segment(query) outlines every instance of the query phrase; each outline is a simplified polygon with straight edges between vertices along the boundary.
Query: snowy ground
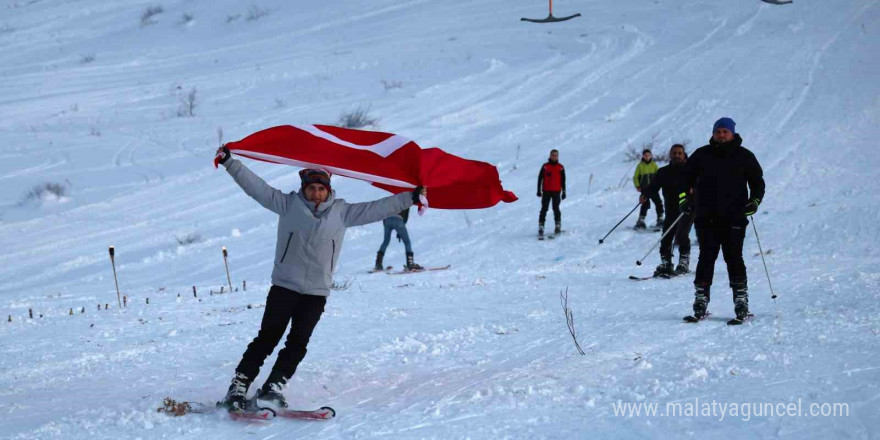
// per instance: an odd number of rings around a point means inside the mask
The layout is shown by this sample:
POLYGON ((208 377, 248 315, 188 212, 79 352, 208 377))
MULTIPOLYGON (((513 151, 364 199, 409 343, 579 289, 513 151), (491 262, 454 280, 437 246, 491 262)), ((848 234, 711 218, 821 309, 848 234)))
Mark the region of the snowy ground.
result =
MULTIPOLYGON (((519 17, 544 17, 547 6, 538 0, 317 2, 169 0, 154 2, 4 0, 0 5, 0 395, 0 437, 17 439, 192 438, 522 438, 880 438, 880 242, 875 140, 880 136, 880 0, 797 1, 784 7, 742 0, 624 2, 557 1, 556 16, 579 12, 584 16, 555 26, 520 23, 519 17), (221 397, 244 348, 258 328, 273 257, 276 218, 244 195, 227 175, 210 166, 219 131, 230 141, 278 123, 329 123, 361 105, 379 120, 379 128, 498 166, 504 183, 521 201, 480 211, 432 211, 409 222, 418 261, 428 265, 453 264, 449 271, 403 276, 367 275, 382 235, 378 224, 349 230, 337 280, 351 286, 333 294, 287 397, 294 407, 334 406, 340 417, 328 423, 243 423, 212 416, 169 417, 155 411, 164 397, 210 402, 221 397), (733 314, 723 263, 718 262, 711 319, 696 326, 680 324, 692 301, 692 278, 634 283, 626 276, 648 274, 659 258, 654 253, 642 269, 634 265, 657 237, 621 229, 599 247, 597 240, 637 202, 623 152, 651 141, 662 151, 675 141, 687 141, 691 150, 707 141, 714 119, 733 116, 739 131, 765 168, 768 191, 757 220, 778 300, 771 298, 752 230, 745 240, 755 322, 734 329, 723 324, 733 314), (709 415, 678 417, 615 415, 614 403, 684 404, 713 402, 730 405, 759 404, 847 404, 845 417, 709 415), (565 238, 542 242, 534 240, 538 202, 533 193, 537 170, 551 148, 558 148, 568 173, 568 198, 563 205, 565 238), (565 325, 558 294, 567 287, 584 356, 578 355, 565 325), (248 292, 209 295, 227 282, 220 247, 228 247, 233 284, 248 280, 248 292), (106 247, 115 245, 120 287, 131 301, 119 311, 106 247), (25 197, 31 188, 51 182, 66 188, 62 196, 25 197), (179 116, 181 101, 196 90, 195 116, 179 116), (150 6, 164 11, 144 19, 150 6)), ((273 185, 290 190, 298 184, 294 168, 246 162, 273 185)), ((384 195, 360 181, 335 181, 339 196, 357 202, 384 195)), ((403 249, 394 242, 385 262, 400 266, 403 249)))

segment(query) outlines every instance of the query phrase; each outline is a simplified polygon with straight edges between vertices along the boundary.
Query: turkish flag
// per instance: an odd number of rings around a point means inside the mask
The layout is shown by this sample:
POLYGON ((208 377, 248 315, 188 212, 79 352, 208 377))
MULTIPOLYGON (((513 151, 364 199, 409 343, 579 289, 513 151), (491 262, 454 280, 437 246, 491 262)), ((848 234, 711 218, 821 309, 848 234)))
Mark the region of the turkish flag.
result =
POLYGON ((446 209, 475 209, 491 207, 501 201, 508 203, 518 200, 516 196, 502 187, 497 170, 493 165, 483 162, 465 159, 448 153, 438 148, 423 149, 415 142, 399 135, 322 125, 292 126, 287 125, 269 128, 250 135, 239 141, 225 144, 236 155, 267 162, 325 170, 333 174, 359 179, 396 194, 421 186, 427 187, 431 207, 446 209))

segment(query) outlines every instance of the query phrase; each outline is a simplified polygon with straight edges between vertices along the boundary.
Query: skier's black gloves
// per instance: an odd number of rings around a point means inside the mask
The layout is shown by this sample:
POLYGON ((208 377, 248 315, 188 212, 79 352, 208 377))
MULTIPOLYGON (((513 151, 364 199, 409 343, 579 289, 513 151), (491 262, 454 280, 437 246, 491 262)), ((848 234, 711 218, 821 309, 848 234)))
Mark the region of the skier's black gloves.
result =
POLYGON ((227 161, 232 157, 230 150, 224 145, 218 149, 215 156, 218 160, 219 164, 223 164, 227 161))
POLYGON ((537 197, 542 197, 542 193, 539 189, 537 192, 537 197))
POLYGON ((424 189, 424 187, 420 185, 415 188, 412 193, 412 199, 413 205, 418 205, 420 202, 419 197, 421 193, 424 189))
POLYGON ((681 192, 679 196, 679 206, 680 212, 689 215, 693 213, 693 202, 689 196, 685 192, 681 192))
POLYGON ((745 206, 744 212, 745 216, 751 216, 755 214, 762 200, 756 198, 752 198, 745 206))
POLYGON ((561 199, 564 200, 566 199, 566 192, 564 191, 562 191, 561 195, 561 199))

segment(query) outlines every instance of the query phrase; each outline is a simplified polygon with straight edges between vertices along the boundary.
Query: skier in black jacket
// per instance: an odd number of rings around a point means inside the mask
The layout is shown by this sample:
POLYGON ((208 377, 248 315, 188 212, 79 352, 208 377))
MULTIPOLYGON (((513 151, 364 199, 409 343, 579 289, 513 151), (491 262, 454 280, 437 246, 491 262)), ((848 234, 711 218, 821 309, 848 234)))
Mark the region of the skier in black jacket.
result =
POLYGON ((679 194, 688 190, 686 177, 684 173, 687 157, 684 145, 674 144, 669 151, 670 164, 660 168, 646 193, 639 197, 642 204, 648 203, 649 198, 656 199, 661 189, 665 206, 666 216, 663 226, 664 235, 660 247, 661 263, 655 271, 654 275, 669 276, 689 273, 689 258, 691 246, 689 235, 693 224, 693 219, 692 215, 686 215, 677 222, 674 232, 666 234, 669 229, 679 216, 679 194), (677 267, 673 267, 672 258, 673 238, 679 249, 679 263, 677 267))
POLYGON ((686 212, 694 212, 696 229, 700 250, 695 280, 694 318, 700 319, 706 314, 714 271, 714 265, 720 249, 729 271, 729 284, 733 292, 736 317, 740 321, 748 315, 748 293, 746 268, 742 256, 743 243, 748 222, 747 217, 755 213, 765 194, 765 186, 762 169, 753 153, 742 146, 742 138, 735 132, 735 123, 732 119, 725 117, 715 122, 709 144, 696 150, 688 160, 685 169, 688 188, 692 189, 692 195, 687 191, 680 194, 680 207, 686 212))

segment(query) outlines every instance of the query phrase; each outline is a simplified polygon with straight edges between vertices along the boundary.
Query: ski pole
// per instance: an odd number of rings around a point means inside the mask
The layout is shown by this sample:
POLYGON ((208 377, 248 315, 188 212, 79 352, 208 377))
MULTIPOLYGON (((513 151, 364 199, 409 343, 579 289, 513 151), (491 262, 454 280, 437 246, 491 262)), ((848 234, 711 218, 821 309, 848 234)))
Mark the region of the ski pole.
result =
POLYGON ((119 307, 121 310, 122 306, 120 297, 120 293, 118 285, 118 281, 116 273, 115 264, 115 250, 113 246, 109 246, 109 255, 111 260, 111 264, 113 268, 114 279, 116 288, 119 307))
POLYGON ((756 223, 753 216, 749 216, 752 221, 753 229, 755 233, 757 242, 765 271, 767 277, 772 299, 775 299, 777 296, 773 290, 768 269, 766 263, 760 242, 760 241, 756 227, 756 223))
POLYGON ((641 267, 642 260, 646 259, 659 243, 670 233, 675 230, 675 226, 687 213, 682 212, 670 226, 667 230, 661 237, 650 249, 641 260, 637 260, 636 265, 641 267))
POLYGON ((227 259, 228 255, 226 247, 222 247, 222 251, 227 275, 228 282, 230 289, 230 293, 234 292, 232 286, 231 282, 231 278, 229 272, 227 259))
POLYGON ((599 244, 603 244, 605 239, 621 224, 637 209, 640 207, 641 203, 640 201, 631 211, 606 234, 603 238, 599 240, 599 244))

